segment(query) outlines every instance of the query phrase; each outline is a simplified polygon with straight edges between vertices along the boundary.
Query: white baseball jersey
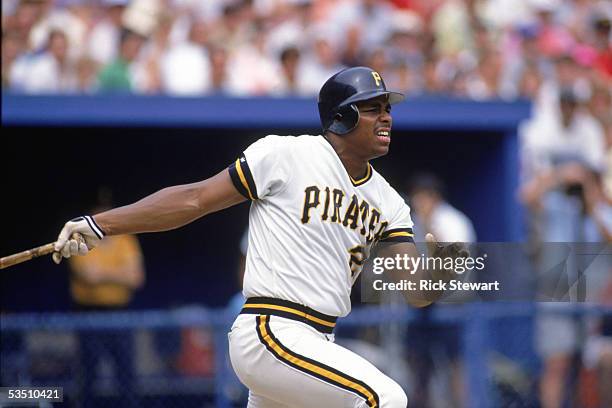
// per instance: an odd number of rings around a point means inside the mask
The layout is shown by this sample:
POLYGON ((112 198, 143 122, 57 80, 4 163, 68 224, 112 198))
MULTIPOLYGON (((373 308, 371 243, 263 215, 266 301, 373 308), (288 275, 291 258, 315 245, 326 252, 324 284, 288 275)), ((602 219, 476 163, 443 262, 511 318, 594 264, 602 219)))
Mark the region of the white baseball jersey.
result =
POLYGON ((412 222, 409 208, 401 197, 370 164, 362 179, 356 180, 349 175, 331 144, 322 136, 280 136, 270 135, 250 145, 229 169, 232 180, 239 192, 252 201, 249 219, 249 234, 243 294, 246 298, 261 297, 281 299, 301 304, 328 315, 341 317, 350 313, 350 290, 375 242, 403 241, 412 242, 412 222))

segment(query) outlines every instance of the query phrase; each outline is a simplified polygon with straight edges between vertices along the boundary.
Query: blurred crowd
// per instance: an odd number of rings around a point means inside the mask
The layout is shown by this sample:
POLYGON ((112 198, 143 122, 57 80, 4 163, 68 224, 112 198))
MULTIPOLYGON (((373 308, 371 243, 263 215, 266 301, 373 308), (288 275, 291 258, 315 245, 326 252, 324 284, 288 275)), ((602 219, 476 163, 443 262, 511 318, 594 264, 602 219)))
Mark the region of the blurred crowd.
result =
MULTIPOLYGON (((314 96, 327 78, 345 66, 368 65, 382 74, 388 87, 413 95, 448 95, 476 100, 526 98, 534 101, 532 116, 520 127, 521 183, 518 195, 528 211, 529 240, 535 247, 533 263, 543 271, 558 255, 548 243, 612 243, 612 0, 2 0, 2 90, 30 94, 118 92, 143 94, 259 96, 314 96)), ((537 321, 537 351, 543 362, 539 399, 543 408, 559 408, 574 398, 577 380, 570 384, 571 374, 587 368, 598 375, 600 404, 580 406, 612 406, 612 317, 603 318, 586 328, 572 318, 543 319, 537 321)), ((429 355, 447 355, 453 399, 461 400, 459 337, 457 328, 437 327, 424 315, 412 329, 420 343, 410 344, 418 356, 409 358, 417 373, 414 406, 430 406, 428 395, 434 364, 429 355)), ((442 185, 427 175, 414 185, 410 197, 417 230, 434 231, 439 238, 450 232, 463 235, 448 236, 442 240, 476 241, 471 221, 445 201, 442 185)), ((606 305, 612 303, 612 280, 607 276, 591 299, 606 305)), ((572 276, 538 276, 540 281, 553 280, 555 284, 572 276)), ((233 300, 239 309, 240 295, 233 300)), ((93 340, 83 336, 83 345, 93 340)))
POLYGON ((271 95, 315 95, 326 78, 344 66, 367 65, 382 73, 388 86, 410 94, 446 94, 474 99, 535 97, 541 83, 553 78, 559 65, 580 79, 580 96, 586 99, 609 86, 612 79, 612 57, 610 26, 612 3, 604 0, 193 0, 2 0, 2 89, 27 93, 85 93, 113 91, 146 94, 198 95, 220 93, 238 96, 271 95))

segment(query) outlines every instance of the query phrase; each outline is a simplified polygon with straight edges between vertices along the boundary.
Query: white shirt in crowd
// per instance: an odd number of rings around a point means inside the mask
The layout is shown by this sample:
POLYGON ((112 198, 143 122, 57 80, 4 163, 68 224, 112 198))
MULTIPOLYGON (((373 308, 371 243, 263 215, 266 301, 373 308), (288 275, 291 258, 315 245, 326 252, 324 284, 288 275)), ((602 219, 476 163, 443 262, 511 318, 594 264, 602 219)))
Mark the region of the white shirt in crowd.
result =
POLYGON ((440 242, 457 242, 472 243, 476 242, 476 234, 471 220, 463 213, 446 202, 443 202, 436 206, 432 213, 430 223, 431 231, 440 242))
POLYGON ((585 111, 578 111, 574 116, 570 124, 567 128, 563 126, 558 114, 542 114, 528 122, 521 130, 523 154, 523 159, 526 166, 526 170, 529 174, 550 169, 557 165, 570 160, 581 162, 594 170, 602 170, 605 165, 605 156, 604 133, 602 128, 595 118, 585 111))
POLYGON ((163 91, 173 95, 195 95, 205 93, 210 90, 210 65, 208 53, 204 47, 191 43, 186 42, 173 47, 164 54, 161 63, 161 76, 163 91))

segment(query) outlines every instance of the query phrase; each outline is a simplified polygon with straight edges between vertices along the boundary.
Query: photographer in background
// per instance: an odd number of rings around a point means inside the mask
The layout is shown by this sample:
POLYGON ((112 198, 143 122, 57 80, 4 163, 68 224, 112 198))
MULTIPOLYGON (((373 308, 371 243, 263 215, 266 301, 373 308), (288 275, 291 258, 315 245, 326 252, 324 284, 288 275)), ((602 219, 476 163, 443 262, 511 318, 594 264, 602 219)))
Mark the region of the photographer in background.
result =
MULTIPOLYGON (((541 293, 543 288, 554 289, 547 300, 557 301, 573 296, 570 292, 580 266, 572 256, 568 258, 564 246, 545 243, 561 243, 600 242, 609 238, 603 221, 610 212, 608 203, 601 193, 600 175, 604 168, 605 152, 603 127, 582 107, 582 102, 573 88, 561 88, 558 93, 558 104, 551 114, 535 117, 523 130, 523 177, 525 181, 519 195, 530 211, 530 238, 536 249, 534 263, 539 273, 538 279, 541 293)), ((537 317, 537 348, 544 363, 540 386, 540 397, 543 408, 560 408, 570 397, 574 399, 579 360, 577 356, 584 329, 580 322, 569 316, 557 314, 544 314, 537 317)))
POLYGON ((588 214, 586 205, 585 184, 593 174, 601 174, 605 165, 605 143, 604 130, 594 117, 583 108, 577 94, 570 88, 560 89, 558 100, 558 110, 552 114, 536 118, 525 127, 523 134, 523 152, 524 182, 520 191, 520 197, 530 210, 538 227, 535 231, 539 242, 573 242, 598 241, 599 238, 585 236, 584 223, 588 214))

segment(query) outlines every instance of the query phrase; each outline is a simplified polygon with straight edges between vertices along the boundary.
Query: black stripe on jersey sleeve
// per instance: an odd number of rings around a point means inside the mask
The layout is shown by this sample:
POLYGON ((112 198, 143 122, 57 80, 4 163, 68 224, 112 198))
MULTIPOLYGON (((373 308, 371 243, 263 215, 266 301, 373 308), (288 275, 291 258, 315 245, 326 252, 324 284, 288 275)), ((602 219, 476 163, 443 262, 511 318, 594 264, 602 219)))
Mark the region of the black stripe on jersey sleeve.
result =
POLYGON ((253 199, 258 199, 257 190, 254 179, 252 175, 251 171, 245 156, 242 154, 239 159, 241 167, 244 173, 248 186, 249 191, 253 194, 253 199))
POLYGON ((381 237, 379 242, 414 242, 414 236, 412 228, 397 228, 384 231, 381 237))
POLYGON ((258 199, 256 187, 246 158, 243 153, 237 160, 228 167, 232 181, 237 190, 247 199, 253 200, 258 199))
POLYGON ((236 166, 237 161, 233 163, 228 167, 228 168, 232 182, 235 187, 239 193, 247 199, 251 199, 248 192, 246 188, 243 184, 238 173, 236 166))

